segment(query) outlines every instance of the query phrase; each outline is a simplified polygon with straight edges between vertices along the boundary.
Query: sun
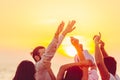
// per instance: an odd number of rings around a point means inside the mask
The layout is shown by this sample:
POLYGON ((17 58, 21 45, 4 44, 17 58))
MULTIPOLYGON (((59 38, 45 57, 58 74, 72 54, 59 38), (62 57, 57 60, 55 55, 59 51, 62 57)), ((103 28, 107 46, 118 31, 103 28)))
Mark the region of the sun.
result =
POLYGON ((66 53, 68 56, 73 57, 77 54, 77 52, 73 46, 67 46, 65 47, 64 48, 64 49, 66 53))
MULTIPOLYGON (((62 47, 66 55, 70 57, 74 57, 77 53, 76 49, 74 47, 71 43, 70 41, 70 37, 66 37, 62 43, 62 47)), ((78 39, 79 39, 79 43, 83 44, 83 49, 87 49, 90 53, 93 52, 94 46, 92 40, 89 38, 87 38, 83 36, 79 36, 75 35, 77 36, 72 36, 74 37, 78 39)))

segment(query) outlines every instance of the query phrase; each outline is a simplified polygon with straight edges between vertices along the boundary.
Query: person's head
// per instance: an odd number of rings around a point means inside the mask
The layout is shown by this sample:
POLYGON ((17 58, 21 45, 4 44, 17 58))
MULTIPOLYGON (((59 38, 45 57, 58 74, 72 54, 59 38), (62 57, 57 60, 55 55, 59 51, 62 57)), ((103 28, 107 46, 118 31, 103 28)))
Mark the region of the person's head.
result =
POLYGON ((104 63, 109 72, 114 75, 116 74, 117 63, 115 59, 112 57, 105 57, 104 59, 104 63))
POLYGON ((74 66, 69 68, 68 67, 66 74, 64 78, 64 80, 81 80, 83 75, 83 73, 82 69, 79 68, 79 66, 74 66))
POLYGON ((31 53, 34 60, 37 62, 40 60, 42 55, 45 51, 45 47, 41 46, 36 46, 38 47, 34 48, 33 52, 31 53))
POLYGON ((35 72, 35 68, 34 64, 30 61, 26 60, 23 60, 18 66, 14 77, 13 80, 35 80, 34 76, 35 72))

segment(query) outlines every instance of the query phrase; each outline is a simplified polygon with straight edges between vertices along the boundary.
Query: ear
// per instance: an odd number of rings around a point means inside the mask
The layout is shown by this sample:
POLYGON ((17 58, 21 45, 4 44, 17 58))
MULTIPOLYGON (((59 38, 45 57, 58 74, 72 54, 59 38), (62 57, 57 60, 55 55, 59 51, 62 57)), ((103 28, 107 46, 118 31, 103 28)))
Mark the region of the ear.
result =
POLYGON ((33 54, 34 53, 30 52, 30 55, 33 56, 33 54))

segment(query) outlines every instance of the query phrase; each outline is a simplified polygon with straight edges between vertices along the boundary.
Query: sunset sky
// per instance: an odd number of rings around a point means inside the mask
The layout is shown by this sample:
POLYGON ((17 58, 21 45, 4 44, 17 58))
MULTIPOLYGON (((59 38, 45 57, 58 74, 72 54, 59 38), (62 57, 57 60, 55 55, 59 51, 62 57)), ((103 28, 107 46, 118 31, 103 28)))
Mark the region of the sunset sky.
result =
MULTIPOLYGON (((120 31, 120 0, 0 0, 0 56, 0 65, 2 65, 10 63, 18 63, 23 59, 30 59, 32 60, 30 55, 29 54, 35 46, 42 45, 46 47, 50 42, 52 39, 57 28, 61 21, 64 21, 66 25, 70 20, 76 20, 76 25, 75 23, 76 28, 73 32, 67 35, 60 48, 59 48, 55 57, 56 61, 55 64, 59 59, 64 58, 73 59, 69 57, 64 55, 63 53, 67 53, 67 50, 71 48, 66 47, 67 44, 67 46, 71 46, 69 37, 72 36, 79 38, 80 42, 83 43, 85 49, 88 49, 94 56, 94 46, 93 42, 92 37, 100 32, 101 32, 102 36, 102 38, 106 44, 105 47, 109 54, 116 57, 119 65, 120 63, 119 59, 120 55, 120 35, 119 37, 120 31)), ((67 63, 65 62, 64 61, 59 64, 67 63)), ((55 67, 56 63, 54 66, 55 67)))

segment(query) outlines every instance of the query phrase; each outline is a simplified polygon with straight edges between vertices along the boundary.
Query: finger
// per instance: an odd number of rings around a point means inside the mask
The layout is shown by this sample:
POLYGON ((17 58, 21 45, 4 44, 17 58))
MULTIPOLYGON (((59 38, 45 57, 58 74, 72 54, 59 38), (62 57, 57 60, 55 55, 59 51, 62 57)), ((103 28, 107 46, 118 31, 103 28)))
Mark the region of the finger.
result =
POLYGON ((64 25, 65 23, 62 21, 59 26, 59 27, 64 25))
POLYGON ((72 35, 70 38, 73 39, 72 35))
POLYGON ((67 25, 68 26, 70 26, 71 22, 69 21, 67 25))
POLYGON ((62 21, 59 26, 58 29, 59 34, 63 29, 65 24, 65 23, 62 21))
POLYGON ((77 27, 75 25, 75 28, 74 26, 72 30, 73 30, 77 27))
POLYGON ((100 40, 99 43, 102 43, 102 40, 100 40))
POLYGON ((97 35, 96 34, 93 38, 93 40, 94 40, 97 35))
POLYGON ((99 31, 99 35, 101 39, 101 33, 99 31))
POLYGON ((60 26, 64 26, 66 24, 62 21, 60 25, 60 26))
POLYGON ((60 32, 63 30, 64 26, 65 25, 61 25, 59 29, 59 33, 60 32))
POLYGON ((76 21, 74 20, 72 20, 72 23, 76 23, 76 21))
POLYGON ((77 22, 75 20, 72 20, 70 25, 72 26, 77 22))
POLYGON ((71 32, 77 27, 73 27, 75 28, 72 28, 70 32, 71 32))

